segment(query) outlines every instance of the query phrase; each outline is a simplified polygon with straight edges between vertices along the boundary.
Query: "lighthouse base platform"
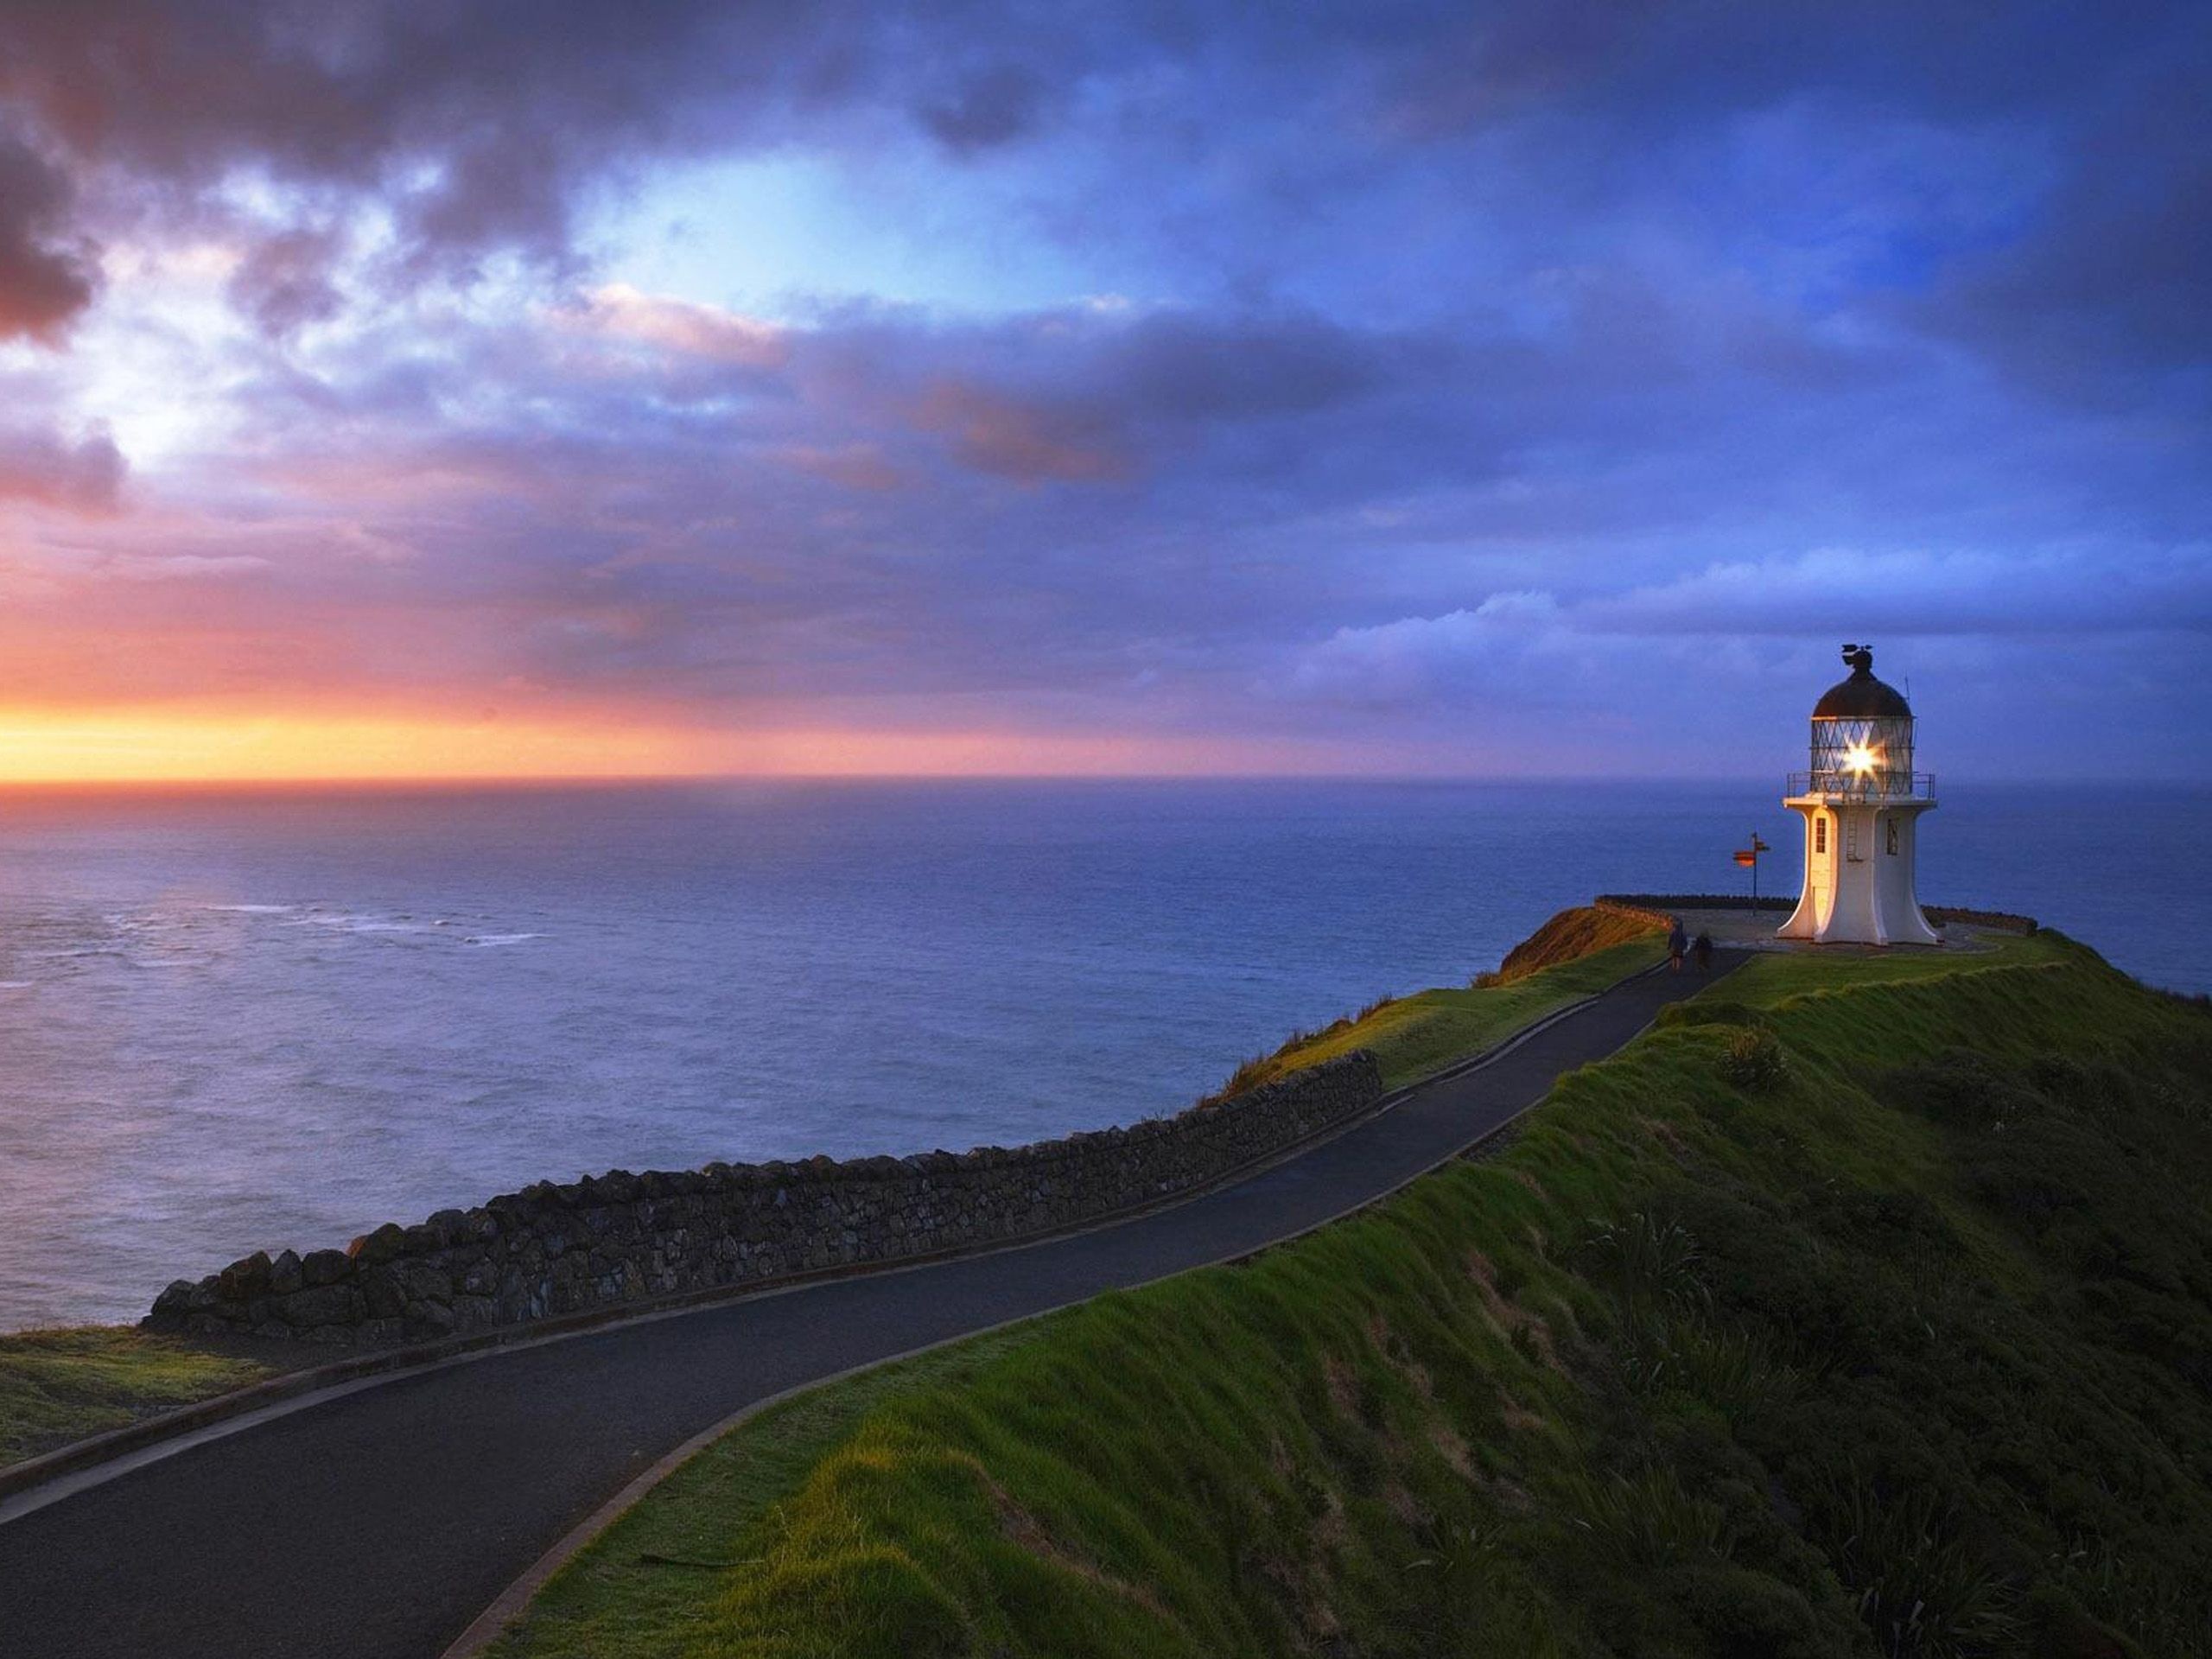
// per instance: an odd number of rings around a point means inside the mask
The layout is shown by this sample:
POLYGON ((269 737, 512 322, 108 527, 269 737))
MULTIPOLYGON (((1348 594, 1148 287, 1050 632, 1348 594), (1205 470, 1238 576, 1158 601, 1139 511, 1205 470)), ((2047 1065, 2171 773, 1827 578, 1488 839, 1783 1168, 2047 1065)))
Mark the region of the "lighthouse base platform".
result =
POLYGON ((1940 933, 1936 944, 1917 946, 1802 940, 1780 938, 1776 931, 1796 902, 1794 896, 1763 897, 1755 907, 1745 894, 1625 892, 1605 894, 1599 902, 1628 906, 1678 918, 1691 938, 1705 932, 1719 949, 1766 953, 1878 957, 1907 955, 1968 955, 1997 950, 2006 939, 2035 931, 2037 925, 2031 917, 1985 910, 1930 906, 1926 912, 1940 933))
POLYGON ((1781 938, 1826 944, 1939 945, 1943 938, 1928 921, 1917 902, 1914 872, 1917 819, 1936 803, 1922 796, 1866 798, 1804 793, 1785 798, 1783 804, 1802 816, 1805 830, 1805 879, 1798 905, 1777 933, 1781 938))

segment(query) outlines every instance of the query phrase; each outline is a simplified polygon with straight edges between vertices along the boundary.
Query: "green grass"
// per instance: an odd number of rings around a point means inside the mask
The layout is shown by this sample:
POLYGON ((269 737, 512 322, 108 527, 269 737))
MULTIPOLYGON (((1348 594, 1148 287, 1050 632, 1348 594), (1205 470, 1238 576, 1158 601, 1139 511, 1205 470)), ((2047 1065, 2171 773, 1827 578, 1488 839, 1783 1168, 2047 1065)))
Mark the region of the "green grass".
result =
POLYGON ((1464 988, 1438 988, 1383 1001, 1316 1033, 1298 1035, 1271 1055, 1244 1063, 1224 1092, 1235 1093, 1363 1047, 1375 1052, 1387 1087, 1400 1087, 1454 1061, 1480 1052, 1543 1015, 1601 990, 1664 957, 1663 941, 1640 938, 1501 983, 1464 988))
POLYGON ((555 1579, 499 1652, 506 1659, 563 1655, 801 1656, 1630 1655, 2200 1656, 2212 1653, 2201 1580, 2212 1530, 2212 1014, 2141 989, 2063 938, 2039 936, 1983 957, 1765 960, 1717 988, 1714 1023, 1673 1022, 1566 1079, 1500 1156, 1440 1171, 1376 1208, 1238 1266, 1187 1274, 813 1394, 727 1438, 555 1579), (1772 1034, 1784 1065, 1726 1080, 1745 1020, 1772 1034))
POLYGON ((251 1361, 209 1354, 172 1338, 146 1336, 127 1327, 94 1326, 23 1332, 0 1336, 0 1464, 11 1463, 258 1380, 270 1374, 270 1368, 251 1361))
MULTIPOLYGON (((655 1490, 658 1501, 639 1505, 620 1518, 531 1610, 529 1651, 544 1659, 660 1659, 691 1639, 709 1637, 709 1615, 697 1594, 702 1580, 759 1559, 767 1546, 760 1521, 830 1451, 848 1441, 868 1412, 922 1388, 961 1387, 1022 1338, 1004 1332, 963 1342, 773 1404, 695 1457, 655 1490), (602 1611, 610 1600, 620 1602, 624 1616, 610 1621, 602 1611)), ((493 1653, 512 1652, 512 1637, 496 1645, 493 1653)))
POLYGON ((1832 947, 1816 951, 1760 953, 1730 979, 1729 997, 1773 1001, 1800 992, 1845 990, 1857 987, 1947 977, 1987 969, 2037 963, 2054 965, 2073 960, 2077 949, 2059 934, 2040 933, 2030 936, 1989 934, 1978 943, 1987 948, 1952 956, 1939 949, 1872 952, 1852 947, 1832 947))

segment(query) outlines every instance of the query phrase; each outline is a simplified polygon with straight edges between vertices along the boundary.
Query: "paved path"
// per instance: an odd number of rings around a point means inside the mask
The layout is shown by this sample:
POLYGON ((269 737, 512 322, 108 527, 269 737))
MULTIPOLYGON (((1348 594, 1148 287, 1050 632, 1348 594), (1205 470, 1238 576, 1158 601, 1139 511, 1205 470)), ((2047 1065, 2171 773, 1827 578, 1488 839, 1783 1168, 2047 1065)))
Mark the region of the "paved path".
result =
POLYGON ((520 1350, 375 1385, 186 1449, 0 1525, 0 1656, 27 1659, 433 1659, 538 1555, 660 1455, 756 1399, 944 1338, 1246 1252, 1335 1216, 1442 1161, 1542 1096, 1559 1073, 1622 1046, 1662 1005, 1711 982, 1705 975, 1662 972, 1620 985, 1480 1071, 1422 1088, 1391 1110, 1281 1166, 1190 1203, 1084 1235, 914 1269, 836 1281, 520 1350))

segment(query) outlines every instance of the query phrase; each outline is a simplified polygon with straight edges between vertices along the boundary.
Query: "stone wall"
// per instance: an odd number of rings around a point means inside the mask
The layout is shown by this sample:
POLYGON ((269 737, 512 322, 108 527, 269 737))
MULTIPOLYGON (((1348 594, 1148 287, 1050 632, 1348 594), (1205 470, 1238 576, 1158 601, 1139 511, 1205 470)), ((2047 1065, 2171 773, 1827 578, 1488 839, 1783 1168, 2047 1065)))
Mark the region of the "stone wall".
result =
POLYGON ((1363 1050, 1251 1091, 1169 1117, 1020 1147, 838 1161, 829 1159, 636 1175, 620 1171, 567 1185, 541 1183, 467 1211, 446 1210, 412 1227, 387 1224, 339 1249, 253 1255, 202 1281, 173 1282, 141 1325, 154 1331, 247 1334, 349 1345, 426 1340, 804 1274, 888 1262, 1058 1230, 1194 1190, 1366 1112, 1384 1093, 1375 1058, 1363 1050))

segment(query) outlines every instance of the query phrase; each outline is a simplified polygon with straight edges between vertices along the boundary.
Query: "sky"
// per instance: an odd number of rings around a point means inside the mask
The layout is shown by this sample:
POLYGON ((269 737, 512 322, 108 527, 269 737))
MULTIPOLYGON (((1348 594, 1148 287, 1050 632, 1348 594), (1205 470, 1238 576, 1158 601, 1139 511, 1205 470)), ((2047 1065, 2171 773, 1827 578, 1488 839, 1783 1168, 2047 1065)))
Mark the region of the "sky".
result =
POLYGON ((1853 640, 1913 697, 1937 777, 2212 779, 2212 7, 1975 3, 1090 4, 394 0, 0 0, 0 779, 799 772, 1745 776, 1802 765, 1803 719, 1853 640))

